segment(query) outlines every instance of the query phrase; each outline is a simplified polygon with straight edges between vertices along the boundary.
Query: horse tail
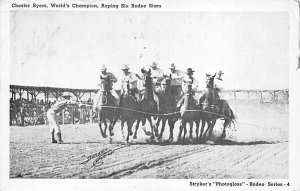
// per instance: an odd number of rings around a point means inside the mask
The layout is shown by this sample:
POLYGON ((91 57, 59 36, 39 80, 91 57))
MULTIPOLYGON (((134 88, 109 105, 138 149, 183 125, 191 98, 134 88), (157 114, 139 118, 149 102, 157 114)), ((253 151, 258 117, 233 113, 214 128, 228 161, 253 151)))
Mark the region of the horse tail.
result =
POLYGON ((236 117, 231 108, 229 108, 229 113, 228 114, 230 115, 226 116, 225 122, 226 120, 227 122, 226 128, 227 127, 231 127, 233 125, 235 129, 236 125, 236 117))
POLYGON ((230 120, 231 118, 231 122, 234 126, 235 128, 236 122, 236 117, 232 110, 233 109, 230 109, 231 115, 230 120))

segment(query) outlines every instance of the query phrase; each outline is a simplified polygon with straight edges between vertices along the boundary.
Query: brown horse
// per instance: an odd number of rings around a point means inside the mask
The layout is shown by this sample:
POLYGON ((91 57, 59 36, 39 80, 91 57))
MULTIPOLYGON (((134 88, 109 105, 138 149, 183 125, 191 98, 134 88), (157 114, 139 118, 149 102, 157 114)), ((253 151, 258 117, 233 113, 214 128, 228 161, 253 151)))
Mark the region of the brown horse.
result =
MULTIPOLYGON (((186 125, 188 122, 190 127, 190 132, 189 139, 192 139, 193 137, 192 132, 193 134, 193 122, 197 123, 196 124, 196 130, 200 129, 199 128, 200 121, 201 117, 201 113, 198 106, 196 101, 194 98, 192 91, 192 84, 189 84, 188 86, 188 90, 184 95, 184 99, 183 103, 180 108, 181 114, 181 121, 180 128, 178 136, 178 142, 185 139, 185 136, 187 132, 186 125), (181 140, 181 136, 183 129, 184 131, 183 137, 181 140), (186 111, 188 110, 193 110, 191 111, 186 111)), ((196 136, 198 134, 197 130, 196 132, 196 136)))
POLYGON ((117 107, 116 106, 113 100, 114 98, 111 93, 111 83, 110 77, 105 77, 107 78, 102 78, 100 86, 101 86, 99 91, 98 94, 100 94, 98 100, 94 100, 96 101, 96 111, 98 114, 98 124, 100 128, 100 132, 103 138, 107 137, 106 133, 107 127, 109 127, 110 136, 114 136, 113 129, 113 128, 116 122, 116 109, 113 107, 117 107), (102 125, 103 123, 105 127, 104 131, 103 132, 102 125), (109 124, 109 126, 107 123, 108 120, 109 124))
POLYGON ((130 85, 129 81, 126 81, 126 86, 123 87, 123 92, 121 96, 120 111, 121 128, 123 137, 125 140, 124 132, 123 130, 125 122, 126 122, 127 128, 127 132, 126 143, 128 143, 130 135, 132 135, 132 127, 135 120, 138 119, 138 113, 133 110, 138 110, 138 104, 136 100, 135 96, 131 90, 130 89, 130 85))
POLYGON ((200 104, 200 109, 203 110, 202 119, 202 123, 200 135, 200 140, 201 142, 204 136, 204 142, 207 138, 207 134, 209 130, 209 137, 211 137, 213 130, 214 127, 216 123, 217 119, 226 120, 223 124, 223 130, 221 138, 225 138, 226 136, 226 128, 230 127, 232 125, 231 124, 235 125, 235 120, 236 118, 227 101, 223 99, 220 99, 218 94, 220 90, 218 88, 214 87, 214 81, 215 75, 213 76, 209 76, 207 81, 207 85, 208 91, 201 97, 199 102, 200 104), (206 122, 207 124, 207 128, 203 135, 203 133, 206 122))
MULTIPOLYGON (((160 102, 159 110, 159 114, 164 114, 175 113, 176 111, 176 97, 171 90, 171 76, 164 76, 164 78, 161 83, 161 87, 159 91, 158 90, 158 95, 160 102)), ((178 119, 178 115, 174 114, 170 114, 172 115, 163 115, 159 116, 156 125, 157 129, 159 126, 160 122, 162 122, 162 126, 161 131, 158 138, 161 139, 164 131, 165 129, 166 121, 168 121, 168 124, 170 129, 170 133, 168 141, 171 142, 173 141, 173 131, 175 123, 178 119)))
MULTIPOLYGON (((137 131, 140 123, 141 121, 143 126, 144 126, 146 122, 147 119, 150 124, 151 128, 151 134, 150 141, 154 140, 154 131, 156 136, 158 136, 158 130, 152 122, 152 113, 158 113, 158 110, 157 103, 154 99, 154 95, 153 97, 154 92, 152 84, 151 69, 147 70, 149 71, 142 71, 144 74, 143 85, 146 89, 141 92, 142 96, 142 97, 138 104, 138 110, 143 112, 136 116, 139 118, 137 120, 136 127, 134 135, 134 138, 137 138, 137 131)), ((155 119, 158 117, 154 117, 155 119)))

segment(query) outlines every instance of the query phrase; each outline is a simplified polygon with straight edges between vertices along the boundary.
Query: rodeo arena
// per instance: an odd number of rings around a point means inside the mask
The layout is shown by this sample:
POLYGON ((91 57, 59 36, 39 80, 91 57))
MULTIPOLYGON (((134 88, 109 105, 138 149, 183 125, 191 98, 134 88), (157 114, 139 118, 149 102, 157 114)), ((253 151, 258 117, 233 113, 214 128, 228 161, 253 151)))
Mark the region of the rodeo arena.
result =
POLYGON ((65 87, 41 87, 10 84, 10 178, 90 178, 94 179, 105 178, 206 178, 241 178, 245 179, 258 178, 288 178, 288 141, 289 89, 270 90, 266 89, 227 89, 222 86, 223 77, 227 75, 226 71, 217 71, 206 75, 206 79, 197 79, 197 73, 191 68, 177 68, 175 63, 170 64, 169 71, 162 71, 156 61, 149 65, 140 69, 140 73, 134 74, 131 70, 130 65, 122 65, 123 76, 116 76, 110 72, 109 65, 102 65, 99 70, 99 89, 76 89, 65 87), (114 89, 115 82, 121 82, 121 89, 114 89), (199 87, 199 80, 205 81, 206 86, 199 87))

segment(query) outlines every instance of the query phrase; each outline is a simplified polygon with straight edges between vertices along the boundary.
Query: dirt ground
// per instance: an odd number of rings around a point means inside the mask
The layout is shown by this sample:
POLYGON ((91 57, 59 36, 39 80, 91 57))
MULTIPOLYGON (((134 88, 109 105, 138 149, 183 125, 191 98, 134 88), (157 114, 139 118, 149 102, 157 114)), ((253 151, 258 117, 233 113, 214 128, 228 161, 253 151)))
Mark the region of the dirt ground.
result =
MULTIPOLYGON (((198 144, 192 143, 178 144, 176 137, 178 130, 178 122, 174 131, 174 143, 169 144, 161 143, 147 143, 148 138, 139 128, 137 140, 131 140, 131 144, 124 146, 119 122, 114 129, 115 135, 112 139, 112 144, 109 144, 109 138, 102 138, 97 124, 67 125, 61 127, 65 144, 50 144, 49 125, 20 127, 10 126, 10 178, 128 178, 192 178, 198 179, 223 178, 255 179, 264 178, 272 179, 283 178, 288 178, 289 153, 288 132, 288 105, 260 105, 249 103, 237 103, 231 102, 231 106, 237 117, 236 129, 228 129, 226 139, 222 141, 217 141, 222 131, 222 121, 217 122, 211 144, 198 144)), ((167 126, 163 138, 168 139, 169 130, 167 126)))

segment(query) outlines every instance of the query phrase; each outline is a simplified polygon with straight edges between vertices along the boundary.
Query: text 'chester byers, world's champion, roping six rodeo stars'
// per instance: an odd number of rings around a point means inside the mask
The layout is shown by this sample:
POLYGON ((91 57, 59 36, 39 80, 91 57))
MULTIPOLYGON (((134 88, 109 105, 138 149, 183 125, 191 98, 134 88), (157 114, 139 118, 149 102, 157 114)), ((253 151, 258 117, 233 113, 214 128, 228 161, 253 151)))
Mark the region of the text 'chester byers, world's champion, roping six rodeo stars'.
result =
POLYGON ((103 3, 99 4, 83 4, 75 3, 71 4, 67 3, 38 3, 31 3, 33 4, 24 3, 18 4, 20 3, 12 3, 11 6, 13 8, 85 8, 87 9, 91 8, 108 9, 120 9, 118 8, 125 9, 131 9, 129 8, 136 9, 155 8, 162 8, 162 5, 160 4, 151 4, 153 3, 147 4, 132 4, 134 3, 128 4, 123 3, 121 4, 107 4, 103 3))

